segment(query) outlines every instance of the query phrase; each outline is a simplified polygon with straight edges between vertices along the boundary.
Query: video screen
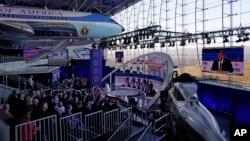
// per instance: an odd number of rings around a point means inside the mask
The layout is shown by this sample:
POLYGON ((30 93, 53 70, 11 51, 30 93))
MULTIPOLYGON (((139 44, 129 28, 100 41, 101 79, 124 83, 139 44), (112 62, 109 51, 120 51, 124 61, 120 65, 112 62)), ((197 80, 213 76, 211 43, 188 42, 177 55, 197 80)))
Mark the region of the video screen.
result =
POLYGON ((243 75, 244 71, 244 48, 242 47, 234 47, 226 48, 222 47, 224 48, 203 48, 202 51, 202 72, 220 73, 229 74, 227 73, 238 75, 243 75))
POLYGON ((123 63, 123 60, 124 56, 123 51, 119 51, 115 52, 115 62, 118 63, 123 63))

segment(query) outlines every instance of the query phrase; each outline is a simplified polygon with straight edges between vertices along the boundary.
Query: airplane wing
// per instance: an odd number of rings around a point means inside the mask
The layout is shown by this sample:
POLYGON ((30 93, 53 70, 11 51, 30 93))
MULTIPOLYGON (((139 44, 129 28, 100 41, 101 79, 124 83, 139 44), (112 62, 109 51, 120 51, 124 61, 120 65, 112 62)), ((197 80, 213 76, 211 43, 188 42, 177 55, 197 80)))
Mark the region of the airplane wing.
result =
POLYGON ((33 31, 32 27, 25 23, 18 22, 8 21, 0 21, 0 33, 4 35, 33 35, 34 33, 34 29, 33 31))
POLYGON ((74 26, 68 23, 53 23, 35 22, 24 22, 6 21, 0 21, 0 33, 3 35, 8 37, 9 35, 10 37, 17 36, 27 36, 31 37, 42 36, 52 36, 63 37, 61 36, 68 37, 72 36, 76 37, 77 36, 77 32, 74 26))

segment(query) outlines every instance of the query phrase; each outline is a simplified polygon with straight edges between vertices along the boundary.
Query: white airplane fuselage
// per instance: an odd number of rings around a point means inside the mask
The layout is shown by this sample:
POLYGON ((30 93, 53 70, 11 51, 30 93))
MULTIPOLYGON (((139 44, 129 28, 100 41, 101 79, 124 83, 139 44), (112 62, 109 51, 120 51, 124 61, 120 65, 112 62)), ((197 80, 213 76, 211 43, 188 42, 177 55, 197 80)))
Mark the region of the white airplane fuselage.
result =
POLYGON ((58 10, 50 10, 42 9, 27 7, 12 7, 2 6, 0 9, 0 35, 20 35, 43 36, 70 36, 88 38, 99 38, 112 36, 121 33, 124 29, 122 26, 109 17, 100 14, 94 13, 78 12, 58 10))

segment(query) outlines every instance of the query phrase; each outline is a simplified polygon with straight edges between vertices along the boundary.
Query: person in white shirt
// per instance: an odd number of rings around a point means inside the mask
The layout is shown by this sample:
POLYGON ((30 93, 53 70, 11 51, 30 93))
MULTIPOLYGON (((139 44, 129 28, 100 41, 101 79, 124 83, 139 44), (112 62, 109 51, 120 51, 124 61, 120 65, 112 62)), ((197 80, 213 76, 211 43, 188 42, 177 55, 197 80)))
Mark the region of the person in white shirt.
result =
POLYGON ((33 75, 30 75, 30 78, 28 80, 28 86, 32 88, 33 90, 34 86, 33 75))

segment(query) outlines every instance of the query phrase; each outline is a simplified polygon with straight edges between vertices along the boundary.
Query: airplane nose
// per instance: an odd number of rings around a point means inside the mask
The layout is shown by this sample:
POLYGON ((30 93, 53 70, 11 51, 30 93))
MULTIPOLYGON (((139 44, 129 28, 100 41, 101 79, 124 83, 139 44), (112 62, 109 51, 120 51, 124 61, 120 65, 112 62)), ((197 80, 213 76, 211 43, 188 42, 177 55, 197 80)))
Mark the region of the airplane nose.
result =
POLYGON ((122 29, 122 32, 126 31, 125 30, 125 28, 121 25, 120 25, 122 29))

